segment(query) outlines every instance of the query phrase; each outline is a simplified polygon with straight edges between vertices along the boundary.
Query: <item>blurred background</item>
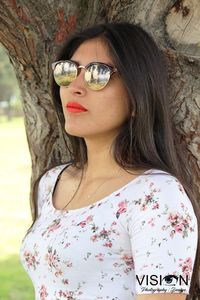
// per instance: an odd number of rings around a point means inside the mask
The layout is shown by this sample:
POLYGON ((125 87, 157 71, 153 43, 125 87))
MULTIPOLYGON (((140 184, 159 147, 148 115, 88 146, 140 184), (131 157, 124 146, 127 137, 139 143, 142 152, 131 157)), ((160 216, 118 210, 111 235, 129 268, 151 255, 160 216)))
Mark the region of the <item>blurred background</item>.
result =
POLYGON ((21 265, 19 258, 19 251, 22 239, 31 223, 31 217, 29 205, 29 194, 31 170, 31 161, 26 138, 20 94, 17 81, 11 64, 2 46, 0 46, 0 146, 0 236, 0 300, 33 300, 34 296, 32 284, 27 274, 21 265))

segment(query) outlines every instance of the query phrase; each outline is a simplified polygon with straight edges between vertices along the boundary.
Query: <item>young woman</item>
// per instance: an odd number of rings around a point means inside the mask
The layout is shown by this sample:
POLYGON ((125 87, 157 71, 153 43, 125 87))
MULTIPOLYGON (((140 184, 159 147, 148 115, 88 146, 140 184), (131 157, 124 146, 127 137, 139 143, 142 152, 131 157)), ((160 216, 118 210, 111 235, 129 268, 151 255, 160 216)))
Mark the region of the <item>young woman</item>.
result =
POLYGON ((56 300, 60 299, 89 300, 105 299, 114 300, 184 300, 186 296, 195 294, 198 268, 198 207, 191 189, 187 166, 176 140, 170 117, 167 90, 166 62, 164 56, 151 37, 141 27, 125 22, 95 25, 69 37, 52 66, 53 70, 52 93, 56 111, 67 139, 67 146, 70 158, 66 163, 52 167, 41 174, 35 186, 35 218, 32 226, 23 240, 21 250, 21 261, 34 283, 36 300, 56 300))

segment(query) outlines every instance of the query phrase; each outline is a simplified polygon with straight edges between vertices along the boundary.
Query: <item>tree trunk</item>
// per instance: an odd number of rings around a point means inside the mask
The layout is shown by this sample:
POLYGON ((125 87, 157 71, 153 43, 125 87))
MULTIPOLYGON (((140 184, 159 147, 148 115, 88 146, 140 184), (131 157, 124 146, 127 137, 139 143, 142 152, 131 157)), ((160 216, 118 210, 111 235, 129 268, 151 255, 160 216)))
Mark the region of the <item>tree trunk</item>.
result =
MULTIPOLYGON (((32 162, 32 173, 31 186, 43 169, 53 163, 66 162, 67 154, 61 131, 49 93, 49 81, 51 69, 50 64, 54 60, 56 52, 67 37, 73 31, 94 23, 121 20, 131 21, 141 25, 152 34, 158 43, 162 45, 170 63, 170 100, 176 126, 178 130, 181 142, 187 150, 189 162, 193 169, 194 178, 197 188, 200 194, 200 138, 198 134, 200 130, 199 114, 200 104, 200 78, 199 74, 200 64, 200 49, 199 45, 200 29, 200 0, 131 0, 101 0, 75 1, 71 0, 65 1, 48 0, 44 1, 24 0, 1 0, 0 7, 0 42, 4 45, 16 72, 22 96, 25 125, 32 162)), ((32 198, 32 188, 30 196, 32 198)))

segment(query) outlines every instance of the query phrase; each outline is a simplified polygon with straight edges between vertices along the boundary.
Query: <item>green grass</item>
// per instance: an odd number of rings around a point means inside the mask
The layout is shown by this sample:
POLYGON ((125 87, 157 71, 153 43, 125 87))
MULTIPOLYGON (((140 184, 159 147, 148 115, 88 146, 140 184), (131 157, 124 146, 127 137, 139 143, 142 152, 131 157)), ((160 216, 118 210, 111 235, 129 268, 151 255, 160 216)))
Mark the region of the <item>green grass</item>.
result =
POLYGON ((12 121, 8 122, 6 118, 0 118, 0 139, 1 143, 0 152, 0 207, 0 246, 0 300, 34 300, 34 294, 32 284, 27 274, 23 268, 19 260, 19 251, 22 240, 28 227, 31 223, 31 218, 29 204, 29 194, 31 170, 31 163, 25 131, 23 118, 14 118, 12 121))
POLYGON ((32 284, 30 280, 21 268, 18 255, 11 255, 7 257, 9 258, 2 260, 0 264, 1 272, 0 270, 1 280, 1 285, 0 290, 1 300, 8 300, 6 299, 13 300, 34 300, 32 284))

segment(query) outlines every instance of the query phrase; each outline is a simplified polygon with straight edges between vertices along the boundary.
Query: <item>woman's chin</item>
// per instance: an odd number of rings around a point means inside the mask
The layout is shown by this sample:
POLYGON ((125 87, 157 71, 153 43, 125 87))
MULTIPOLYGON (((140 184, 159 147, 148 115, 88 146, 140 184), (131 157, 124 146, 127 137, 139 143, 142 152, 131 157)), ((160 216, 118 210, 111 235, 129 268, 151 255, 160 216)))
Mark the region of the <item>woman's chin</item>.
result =
POLYGON ((80 137, 84 137, 84 133, 79 129, 81 128, 77 129, 79 128, 72 128, 68 126, 65 126, 65 132, 70 135, 80 137))

